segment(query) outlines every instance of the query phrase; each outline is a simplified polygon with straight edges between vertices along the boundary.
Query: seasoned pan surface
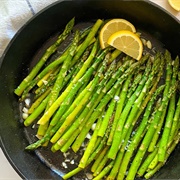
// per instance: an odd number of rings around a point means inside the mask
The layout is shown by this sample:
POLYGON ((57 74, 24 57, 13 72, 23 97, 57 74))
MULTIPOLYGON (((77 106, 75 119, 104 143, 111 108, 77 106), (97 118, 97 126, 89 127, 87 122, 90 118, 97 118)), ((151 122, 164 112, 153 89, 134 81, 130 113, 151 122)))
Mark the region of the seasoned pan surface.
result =
MULTIPOLYGON (((27 145, 35 140, 34 136, 35 132, 32 128, 25 129, 21 123, 20 119, 19 106, 17 97, 13 93, 13 91, 25 76, 30 68, 32 67, 49 43, 53 42, 54 37, 61 32, 66 23, 73 17, 76 17, 76 22, 77 26, 82 28, 88 25, 98 18, 106 19, 118 17, 126 19, 130 21, 143 33, 145 37, 150 38, 157 48, 162 51, 165 47, 174 55, 179 54, 180 41, 176 41, 180 38, 180 24, 167 13, 147 1, 121 1, 117 0, 109 1, 86 1, 77 0, 75 1, 67 1, 59 2, 47 8, 32 19, 19 31, 8 47, 3 57, 3 63, 0 72, 0 96, 2 105, 0 109, 0 130, 2 147, 11 163, 15 168, 22 178, 31 179, 58 179, 66 171, 59 165, 64 157, 59 153, 52 154, 48 149, 40 149, 30 153, 24 150, 27 145)), ((180 178, 180 167, 179 163, 180 157, 178 152, 180 147, 178 147, 172 155, 169 161, 161 171, 157 173, 155 178, 162 179, 176 179, 180 178)), ((82 179, 81 174, 77 179, 82 179)))

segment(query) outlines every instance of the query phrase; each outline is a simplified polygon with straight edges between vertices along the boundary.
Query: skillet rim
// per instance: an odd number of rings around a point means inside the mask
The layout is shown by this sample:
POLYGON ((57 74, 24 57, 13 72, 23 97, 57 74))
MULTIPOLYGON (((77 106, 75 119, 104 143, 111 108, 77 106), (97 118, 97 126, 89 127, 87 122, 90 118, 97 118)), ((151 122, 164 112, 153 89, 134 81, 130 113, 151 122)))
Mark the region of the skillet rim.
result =
MULTIPOLYGON (((15 40, 19 37, 19 34, 21 34, 27 25, 31 24, 31 23, 36 17, 40 15, 48 9, 52 8, 58 4, 64 1, 65 0, 59 0, 49 5, 43 9, 38 12, 38 13, 34 15, 18 30, 14 36, 10 41, 4 51, 1 57, 0 58, 0 71, 3 65, 3 61, 8 53, 8 52, 10 48, 13 44, 15 40)), ((26 178, 22 173, 17 167, 14 163, 12 159, 9 155, 5 146, 4 145, 1 133, 0 134, 0 146, 3 152, 7 159, 15 170, 23 179, 26 178)), ((142 0, 145 2, 157 8, 165 13, 173 19, 179 24, 180 24, 180 20, 179 20, 173 15, 165 9, 164 8, 160 6, 155 3, 148 0, 142 0)), ((71 1, 69 2, 73 1, 72 2, 76 0, 69 0, 71 1)))

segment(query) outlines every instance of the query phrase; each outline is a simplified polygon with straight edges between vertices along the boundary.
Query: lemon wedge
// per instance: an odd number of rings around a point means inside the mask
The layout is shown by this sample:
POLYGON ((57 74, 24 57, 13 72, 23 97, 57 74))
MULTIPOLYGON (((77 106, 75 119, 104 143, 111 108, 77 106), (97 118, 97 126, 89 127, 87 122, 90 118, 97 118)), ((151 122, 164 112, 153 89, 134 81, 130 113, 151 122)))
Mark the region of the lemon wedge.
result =
POLYGON ((123 52, 133 58, 139 61, 142 56, 143 50, 143 45, 141 39, 134 33, 130 31, 126 30, 121 30, 111 35, 108 40, 107 43, 117 49, 123 52))
POLYGON ((99 38, 100 42, 100 45, 102 49, 103 49, 108 46, 108 43, 107 42, 110 36, 116 32, 120 31, 121 30, 128 30, 135 33, 136 31, 136 30, 133 24, 128 21, 124 19, 120 19, 116 18, 118 19, 113 19, 107 22, 102 28, 100 32, 99 38))
POLYGON ((180 11, 180 0, 168 0, 169 3, 171 7, 175 9, 176 11, 180 11))

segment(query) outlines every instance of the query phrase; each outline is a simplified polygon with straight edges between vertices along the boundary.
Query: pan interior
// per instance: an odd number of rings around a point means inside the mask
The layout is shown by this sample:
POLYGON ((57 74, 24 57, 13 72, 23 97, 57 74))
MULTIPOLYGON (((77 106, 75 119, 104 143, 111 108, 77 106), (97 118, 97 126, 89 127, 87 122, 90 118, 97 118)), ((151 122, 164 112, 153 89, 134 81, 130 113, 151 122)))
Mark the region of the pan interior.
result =
MULTIPOLYGON (((59 151, 55 153, 52 153, 50 149, 51 147, 50 142, 48 147, 42 147, 35 150, 35 154, 37 155, 41 162, 42 162, 53 171, 60 176, 72 170, 78 166, 78 163, 82 155, 83 151, 83 146, 77 154, 75 153, 70 149, 67 153, 64 153, 64 154, 59 151), (63 164, 65 163, 66 165, 63 164)), ((149 53, 153 56, 155 55, 157 51, 164 53, 165 49, 164 44, 162 43, 153 36, 147 32, 143 30, 139 29, 136 31, 140 33, 142 38, 151 42, 152 46, 152 48, 148 48, 147 46, 144 46, 144 52, 149 53)), ((43 44, 43 45, 37 52, 34 56, 31 62, 30 67, 30 71, 31 69, 39 59, 44 51, 46 50, 48 46, 54 42, 57 37, 57 34, 53 36, 43 44)), ((37 141, 36 133, 38 128, 37 124, 23 129, 27 139, 29 143, 30 144, 36 141, 37 141)), ((162 177, 172 177, 172 172, 174 176, 174 172, 169 171, 169 165, 170 165, 173 158, 174 157, 170 157, 170 161, 159 172, 155 174, 155 178, 162 177), (167 165, 168 171, 169 172, 166 171, 166 167, 167 165)), ((58 49, 57 53, 52 56, 50 60, 51 61, 52 61, 62 54, 62 53, 66 47, 70 42, 71 38, 71 34, 70 36, 58 49)), ((73 31, 74 33, 76 29, 82 30, 89 27, 89 26, 94 25, 93 24, 92 20, 88 22, 84 22, 76 24, 73 31)), ((90 172, 88 168, 83 171, 79 173, 71 179, 86 179, 87 177, 87 173, 89 173, 90 172)), ((20 103, 20 112, 19 112, 21 115, 21 108, 22 110, 24 104, 20 103)), ((173 154, 177 154, 179 147, 178 146, 173 154)), ((21 123, 23 122, 22 118, 21 120, 20 119, 21 123)))

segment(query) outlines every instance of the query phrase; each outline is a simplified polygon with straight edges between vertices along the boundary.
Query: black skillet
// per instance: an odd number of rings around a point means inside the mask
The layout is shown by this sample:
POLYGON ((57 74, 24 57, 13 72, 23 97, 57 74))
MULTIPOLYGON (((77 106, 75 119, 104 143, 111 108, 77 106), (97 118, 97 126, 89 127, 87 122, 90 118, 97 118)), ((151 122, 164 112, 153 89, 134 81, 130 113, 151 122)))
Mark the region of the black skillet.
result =
MULTIPOLYGON (((1 104, 0 109, 0 140, 3 151, 11 164, 23 179, 61 179, 61 176, 64 170, 60 165, 63 157, 58 153, 52 156, 52 158, 48 150, 40 149, 33 153, 29 153, 23 149, 31 142, 34 141, 33 136, 33 131, 29 130, 25 130, 20 121, 20 117, 18 99, 13 93, 13 91, 28 72, 28 68, 33 66, 34 62, 43 51, 48 43, 50 43, 57 34, 60 33, 66 24, 72 17, 76 17, 76 24, 85 25, 99 18, 105 19, 114 18, 125 18, 134 24, 137 29, 141 31, 156 44, 158 48, 162 49, 166 48, 171 52, 173 56, 180 55, 180 23, 168 13, 154 4, 148 1, 134 1, 112 0, 107 1, 103 0, 90 1, 90 0, 74 0, 69 1, 59 1, 48 7, 35 16, 23 26, 10 43, 1 59, 2 63, 0 71, 0 100, 1 104)), ((179 148, 178 146, 170 158, 167 164, 156 174, 154 178, 159 179, 180 179, 180 162, 179 148)), ((77 179, 83 179, 81 175, 77 179)))

